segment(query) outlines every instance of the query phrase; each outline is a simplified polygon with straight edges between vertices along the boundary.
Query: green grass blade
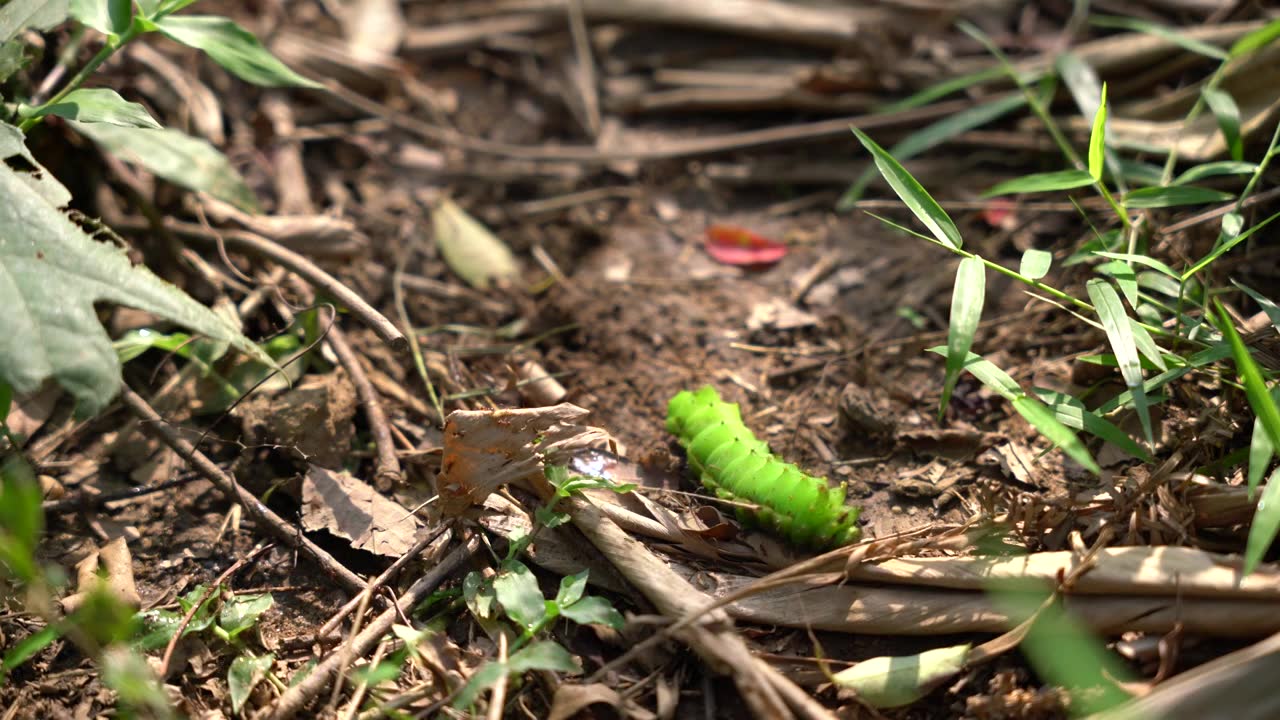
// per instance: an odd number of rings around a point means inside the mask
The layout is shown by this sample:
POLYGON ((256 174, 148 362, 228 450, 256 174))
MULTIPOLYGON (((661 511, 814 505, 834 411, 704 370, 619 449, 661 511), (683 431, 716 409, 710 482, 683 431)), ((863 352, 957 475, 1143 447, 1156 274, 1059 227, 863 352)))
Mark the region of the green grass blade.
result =
MULTIPOLYGON (((1280 410, 1268 389, 1260 370, 1220 302, 1214 301, 1223 336, 1230 345, 1238 374, 1242 377, 1247 399, 1273 448, 1280 447, 1280 410)), ((1257 566, 1280 528, 1280 502, 1266 502, 1277 490, 1273 479, 1258 507, 1246 546, 1244 570, 1247 575, 1257 566)))
MULTIPOLYGON (((1255 417, 1248 457, 1247 484, 1250 500, 1254 493, 1274 456, 1275 450, 1260 419, 1255 417)), ((1277 399, 1273 391, 1272 396, 1273 401, 1277 399)))
POLYGON ((1009 194, 1032 193, 1067 190, 1088 186, 1094 183, 1092 175, 1084 170, 1066 170, 1032 174, 999 183, 983 193, 982 197, 987 198, 1009 194))
MULTIPOLYGON (((1026 97, 1020 94, 1012 94, 962 111, 912 133, 889 149, 888 153, 899 162, 903 162, 945 142, 960 134, 987 124, 1017 109, 1026 105, 1026 97)), ((875 174, 874 168, 868 168, 846 191, 838 201, 836 209, 842 212, 853 208, 856 202, 861 198, 875 174)))
POLYGON ((1276 330, 1280 333, 1280 307, 1274 302, 1252 289, 1236 281, 1231 283, 1251 297, 1261 308, 1267 316, 1276 330))
POLYGON ((1216 119, 1223 136, 1232 159, 1238 162, 1243 161, 1243 143, 1240 133, 1240 110, 1234 98, 1227 91, 1217 88, 1205 88, 1202 92, 1203 97, 1216 119))
POLYGON ((944 385, 938 413, 939 423, 943 419, 957 380, 963 368, 979 324, 985 297, 985 267, 980 258, 970 257, 962 260, 958 266, 954 285, 948 334, 948 347, 944 385))
POLYGON ((1229 251, 1276 219, 1280 217, 1280 211, 1251 227, 1246 231, 1237 235, 1226 242, 1221 244, 1181 275, 1184 280, 1189 278, 1215 261, 1222 255, 1229 251))
POLYGON ((1095 181, 1101 181, 1105 168, 1105 128, 1107 116, 1106 95, 1107 86, 1104 82, 1102 87, 1100 103, 1094 117, 1090 140, 1088 156, 1088 164, 1089 172, 1095 181))
MULTIPOLYGON (((1043 435, 1078 463, 1096 474, 1100 472, 1099 467, 1075 433, 1056 419, 1054 412, 1042 403, 1026 394, 1013 378, 992 363, 972 353, 968 353, 965 359, 964 369, 968 371, 987 387, 1011 402, 1015 410, 1043 435)), ((928 348, 928 352, 944 356, 948 355, 948 348, 943 346, 928 348)))
POLYGON ((1251 526, 1245 553, 1244 572, 1247 576, 1257 566, 1280 530, 1280 466, 1270 474, 1260 499, 1251 526))
POLYGON ((1024 395, 1013 400, 1013 408, 1057 447, 1082 466, 1096 474, 1100 474, 1100 468, 1077 435, 1070 429, 1057 420, 1054 412, 1037 399, 1024 395))
POLYGON ((1131 209, 1151 209, 1222 202, 1234 200, 1235 196, 1230 193, 1208 188, 1183 185, 1173 185, 1165 187, 1151 187, 1134 190, 1124 196, 1124 206, 1131 209))
POLYGON ((926 226, 938 241, 954 249, 962 248, 963 241, 955 224, 942 208, 914 178, 887 152, 858 128, 850 128, 862 144, 873 156, 875 163, 881 174, 893 190, 922 223, 926 226))
POLYGON ((1056 419, 1070 429, 1083 431, 1112 444, 1129 454, 1146 462, 1154 462, 1152 455, 1117 426, 1086 408, 1080 400, 1067 394, 1036 387, 1033 391, 1053 412, 1056 419))
POLYGON ((1135 345, 1142 356, 1146 358, 1157 368, 1162 372, 1168 369, 1165 359, 1165 353, 1161 350, 1145 327, 1143 327, 1135 318, 1128 318, 1130 327, 1133 334, 1135 345))
POLYGON ((1168 27, 1137 18, 1113 16, 1096 16, 1089 19, 1090 24, 1099 27, 1125 29, 1152 35, 1165 39, 1188 51, 1218 60, 1228 60, 1228 53, 1219 47, 1191 38, 1168 27))
POLYGON ((1095 251, 1094 254, 1105 258, 1143 265, 1160 272, 1175 280, 1180 279, 1180 274, 1161 261, 1140 254, 1120 253, 1101 251, 1095 251))
POLYGON ((1116 260, 1098 265, 1095 269, 1096 273, 1107 275, 1114 278, 1119 288, 1131 305, 1136 305, 1138 301, 1138 288, 1135 274, 1131 266, 1123 261, 1116 260))
POLYGON ((1174 185, 1182 185, 1208 178, 1229 175, 1243 175, 1255 173, 1258 168, 1257 163, 1230 161, 1215 161, 1194 166, 1181 174, 1170 183, 1174 185))
POLYGON ((1262 48, 1274 41, 1280 37, 1280 19, 1276 19, 1264 26, 1242 37, 1233 44, 1229 51, 1229 57, 1235 58, 1262 48))
POLYGON ((1133 403, 1140 420, 1148 447, 1155 447, 1149 409, 1143 385, 1142 370, 1131 326, 1122 302, 1114 288, 1104 280, 1094 279, 1087 282, 1086 288, 1117 359, 1120 372, 1133 398, 1133 403))
POLYGON ((1006 73, 999 67, 991 67, 965 75, 948 79, 925 88, 905 98, 876 109, 878 114, 888 114, 907 110, 923 106, 955 92, 979 85, 1003 77, 1006 73))
POLYGON ((1052 259, 1052 253, 1032 248, 1025 251, 1020 262, 1019 273, 1025 277, 1034 280, 1038 280, 1046 276, 1051 267, 1052 259))

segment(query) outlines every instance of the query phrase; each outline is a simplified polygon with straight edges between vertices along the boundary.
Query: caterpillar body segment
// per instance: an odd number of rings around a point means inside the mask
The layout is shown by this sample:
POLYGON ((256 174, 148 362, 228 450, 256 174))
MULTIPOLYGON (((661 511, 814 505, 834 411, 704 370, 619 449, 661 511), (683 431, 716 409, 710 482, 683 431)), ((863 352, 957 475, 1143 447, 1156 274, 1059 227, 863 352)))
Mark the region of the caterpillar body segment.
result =
POLYGON ((773 532, 799 546, 822 549, 849 544, 861 537, 857 522, 859 509, 845 504, 846 485, 832 487, 825 478, 810 476, 793 464, 781 460, 743 424, 738 404, 724 402, 713 387, 705 386, 697 390, 678 393, 669 403, 666 426, 686 450, 690 466, 706 488, 722 499, 747 502, 759 506, 759 511, 738 510, 738 516, 744 522, 773 532))

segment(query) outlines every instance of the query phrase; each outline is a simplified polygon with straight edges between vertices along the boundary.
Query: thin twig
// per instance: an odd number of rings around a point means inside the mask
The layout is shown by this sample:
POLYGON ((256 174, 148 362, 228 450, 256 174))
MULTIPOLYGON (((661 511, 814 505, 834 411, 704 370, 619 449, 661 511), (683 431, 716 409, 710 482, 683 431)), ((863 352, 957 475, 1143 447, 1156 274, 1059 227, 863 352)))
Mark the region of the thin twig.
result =
POLYGON ((140 421, 140 428, 148 434, 164 442, 195 469, 211 481, 229 499, 239 502, 254 521, 262 525, 273 535, 287 546, 305 551, 324 571, 337 580, 351 593, 358 593, 364 590, 366 584, 354 573, 288 523, 237 482, 234 477, 226 473, 184 438, 139 395, 125 384, 121 392, 121 401, 140 421))
MULTIPOLYGON (((457 546, 430 571, 411 586, 400 598, 395 607, 388 608, 366 627, 364 631, 350 640, 352 656, 361 656, 371 650, 402 614, 408 613, 442 582, 477 551, 480 547, 479 538, 473 536, 465 544, 457 546)), ((276 702, 269 716, 270 720, 285 720, 292 717, 323 689, 339 669, 343 653, 335 652, 314 668, 308 676, 284 693, 276 702)))
POLYGON ((273 542, 259 547, 227 568, 213 583, 207 586, 180 621, 167 645, 157 672, 159 679, 167 676, 170 662, 174 651, 185 630, 207 598, 240 569, 274 546, 273 542))
MULTIPOLYGON (((220 238, 236 248, 271 260, 289 269, 331 297, 372 328, 380 338, 398 352, 402 352, 408 347, 406 339, 393 323, 342 282, 303 256, 263 236, 244 230, 222 229, 211 232, 196 224, 180 222, 171 218, 164 218, 162 227, 175 235, 215 242, 220 238)), ((133 229, 139 224, 126 221, 115 223, 118 228, 133 229)))
MULTIPOLYGON (((316 639, 320 641, 332 634, 343 619, 362 602, 362 598, 371 594, 394 578, 403 567, 416 558, 430 545, 435 544, 448 529, 442 529, 421 539, 375 579, 369 582, 365 590, 357 596, 352 598, 329 619, 321 627, 316 633, 316 639)), ((452 535, 444 535, 437 550, 443 549, 448 543, 452 535)), ((427 557, 432 557, 437 553, 433 552, 427 557)))

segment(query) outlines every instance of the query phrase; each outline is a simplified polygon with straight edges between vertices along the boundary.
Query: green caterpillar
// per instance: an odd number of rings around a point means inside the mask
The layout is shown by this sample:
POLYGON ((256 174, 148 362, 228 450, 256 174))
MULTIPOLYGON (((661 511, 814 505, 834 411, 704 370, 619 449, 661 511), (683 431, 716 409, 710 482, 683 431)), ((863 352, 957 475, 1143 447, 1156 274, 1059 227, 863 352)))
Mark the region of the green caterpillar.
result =
POLYGON ((681 391, 669 402, 666 426, 686 450, 690 466, 699 476, 703 485, 722 499, 748 502, 761 507, 757 512, 737 511, 741 521, 773 532, 801 547, 826 548, 842 546, 857 540, 861 536, 857 521, 860 509, 845 505, 846 486, 831 487, 825 478, 807 475, 794 465, 780 459, 744 425, 737 403, 725 403, 712 386, 705 386, 695 392, 681 391))

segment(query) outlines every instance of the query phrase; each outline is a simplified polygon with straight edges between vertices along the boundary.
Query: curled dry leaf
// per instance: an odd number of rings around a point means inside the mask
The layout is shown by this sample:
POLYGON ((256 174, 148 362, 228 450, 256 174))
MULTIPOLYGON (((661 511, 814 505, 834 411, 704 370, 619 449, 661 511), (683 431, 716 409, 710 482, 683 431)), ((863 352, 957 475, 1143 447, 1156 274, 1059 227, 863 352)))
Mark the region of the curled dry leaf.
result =
POLYGON ((337 473, 312 465, 303 481, 303 525, 308 530, 323 529, 350 541, 353 547, 388 557, 400 557, 410 550, 422 534, 423 526, 416 516, 400 504, 378 493, 374 488, 345 472, 337 473))
POLYGON ((124 604, 134 608, 140 607, 141 600, 136 587, 132 566, 132 559, 125 538, 118 537, 100 548, 94 550, 77 565, 77 592, 62 599, 61 603, 65 613, 73 613, 79 608, 101 579, 105 582, 108 591, 124 604))
POLYGON ((432 221, 436 241, 445 260, 451 269, 475 289, 487 289, 493 281, 514 277, 518 270, 514 256, 505 243, 451 200, 443 197, 432 210, 432 221))
POLYGON ((448 416, 445 429, 442 467, 437 484, 442 510, 446 516, 458 515, 472 505, 480 503, 501 484, 523 482, 541 477, 545 463, 565 463, 572 452, 581 449, 608 446, 609 435, 603 430, 578 424, 590 412, 567 402, 549 407, 490 411, 455 411, 448 416))

